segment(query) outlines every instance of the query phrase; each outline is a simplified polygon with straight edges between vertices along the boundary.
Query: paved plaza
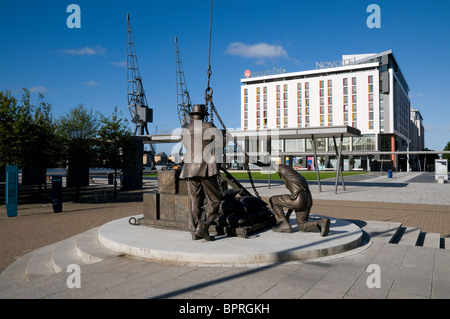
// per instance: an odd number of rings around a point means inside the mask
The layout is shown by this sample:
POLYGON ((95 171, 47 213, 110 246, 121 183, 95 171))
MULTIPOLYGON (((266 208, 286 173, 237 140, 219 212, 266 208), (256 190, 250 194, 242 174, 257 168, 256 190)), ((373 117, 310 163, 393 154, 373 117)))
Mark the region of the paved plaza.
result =
MULTIPOLYGON (((98 192, 95 201, 82 203, 64 202, 63 213, 54 215, 51 205, 29 204, 20 206, 18 217, 7 218, 3 207, 0 213, 0 234, 1 238, 0 257, 0 298, 60 299, 65 298, 94 299, 114 298, 127 299, 244 299, 256 304, 258 300, 293 299, 433 299, 450 298, 450 242, 446 241, 450 234, 450 183, 440 184, 434 181, 432 173, 395 173, 390 180, 386 174, 373 173, 364 175, 345 177, 346 191, 340 183, 336 194, 334 179, 322 180, 320 193, 318 182, 309 182, 314 201, 312 213, 348 221, 363 229, 363 242, 356 248, 329 256, 282 262, 249 264, 162 262, 115 252, 98 244, 98 230, 110 222, 142 214, 142 202, 134 199, 126 200, 127 194, 120 194, 122 200, 113 202, 107 198, 107 192, 98 192), (69 287, 72 273, 58 268, 57 251, 69 250, 68 246, 77 248, 72 260, 78 259, 80 287, 69 287), (47 273, 41 269, 50 264, 52 271, 47 273), (417 234, 416 240, 409 240, 412 234, 417 234)), ((257 181, 256 186, 261 197, 266 200, 272 195, 288 193, 283 184, 273 181, 269 187, 267 181, 257 181)), ((260 240, 265 234, 254 234, 240 242, 260 240)), ((155 188, 155 180, 146 180, 145 192, 155 188)), ((211 246, 227 239, 214 242, 198 241, 197 245, 211 246)), ((302 236, 296 232, 286 236, 302 236)), ((188 232, 185 241, 191 241, 188 232)))

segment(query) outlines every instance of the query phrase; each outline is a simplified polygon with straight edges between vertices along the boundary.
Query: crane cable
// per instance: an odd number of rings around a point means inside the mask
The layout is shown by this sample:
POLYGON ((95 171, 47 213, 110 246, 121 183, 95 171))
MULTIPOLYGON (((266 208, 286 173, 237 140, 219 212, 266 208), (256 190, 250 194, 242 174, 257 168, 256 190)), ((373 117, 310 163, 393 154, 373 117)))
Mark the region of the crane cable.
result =
POLYGON ((225 132, 226 135, 229 135, 233 141, 235 146, 241 151, 245 154, 245 164, 250 183, 255 195, 258 199, 262 199, 261 198, 255 186, 250 168, 249 161, 249 157, 248 155, 231 135, 228 131, 225 125, 213 103, 213 96, 212 98, 213 91, 210 86, 210 82, 212 73, 211 66, 211 50, 212 28, 213 2, 213 0, 211 0, 210 25, 209 43, 208 64, 208 69, 207 73, 208 77, 207 87, 205 91, 205 105, 207 109, 209 104, 211 111, 211 117, 210 122, 213 123, 213 114, 215 114, 225 132))
POLYGON ((208 65, 207 77, 208 75, 207 87, 205 91, 205 104, 207 108, 210 103, 212 103, 212 97, 213 91, 211 87, 210 86, 210 82, 212 73, 211 66, 211 51, 212 31, 212 26, 213 6, 213 0, 211 0, 210 24, 209 42, 208 65))

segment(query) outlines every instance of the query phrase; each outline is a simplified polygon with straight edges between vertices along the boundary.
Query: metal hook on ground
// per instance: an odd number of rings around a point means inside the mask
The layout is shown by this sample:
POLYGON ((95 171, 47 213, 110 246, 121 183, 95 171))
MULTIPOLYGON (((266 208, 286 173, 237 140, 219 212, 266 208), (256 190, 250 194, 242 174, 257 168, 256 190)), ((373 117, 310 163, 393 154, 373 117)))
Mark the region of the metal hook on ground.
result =
POLYGON ((135 226, 139 225, 139 223, 135 217, 131 217, 129 220, 129 224, 135 226))

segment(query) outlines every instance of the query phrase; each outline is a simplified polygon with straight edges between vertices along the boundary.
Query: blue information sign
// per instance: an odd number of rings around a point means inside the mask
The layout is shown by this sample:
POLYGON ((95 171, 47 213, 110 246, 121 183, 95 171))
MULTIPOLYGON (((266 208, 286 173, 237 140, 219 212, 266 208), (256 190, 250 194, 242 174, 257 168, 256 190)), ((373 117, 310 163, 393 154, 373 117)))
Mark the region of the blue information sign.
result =
POLYGON ((18 204, 18 167, 15 165, 6 165, 6 193, 5 200, 7 215, 9 217, 13 217, 17 216, 18 204))

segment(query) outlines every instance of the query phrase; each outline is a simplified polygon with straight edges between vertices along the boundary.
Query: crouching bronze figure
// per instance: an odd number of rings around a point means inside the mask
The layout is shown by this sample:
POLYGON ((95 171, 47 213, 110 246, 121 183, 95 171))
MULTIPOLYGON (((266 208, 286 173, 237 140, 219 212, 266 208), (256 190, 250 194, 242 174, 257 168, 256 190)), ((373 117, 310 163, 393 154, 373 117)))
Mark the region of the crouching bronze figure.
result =
POLYGON ((270 198, 270 204, 273 210, 277 224, 272 230, 277 232, 288 233, 292 233, 292 228, 289 222, 289 219, 291 212, 295 210, 298 229, 305 232, 319 230, 321 235, 325 236, 329 234, 330 218, 322 218, 318 220, 309 221, 309 215, 313 202, 307 181, 304 177, 292 168, 290 166, 280 164, 277 171, 284 181, 286 187, 290 192, 290 194, 282 195, 275 195, 270 198), (287 214, 284 213, 284 208, 288 209, 287 214))

